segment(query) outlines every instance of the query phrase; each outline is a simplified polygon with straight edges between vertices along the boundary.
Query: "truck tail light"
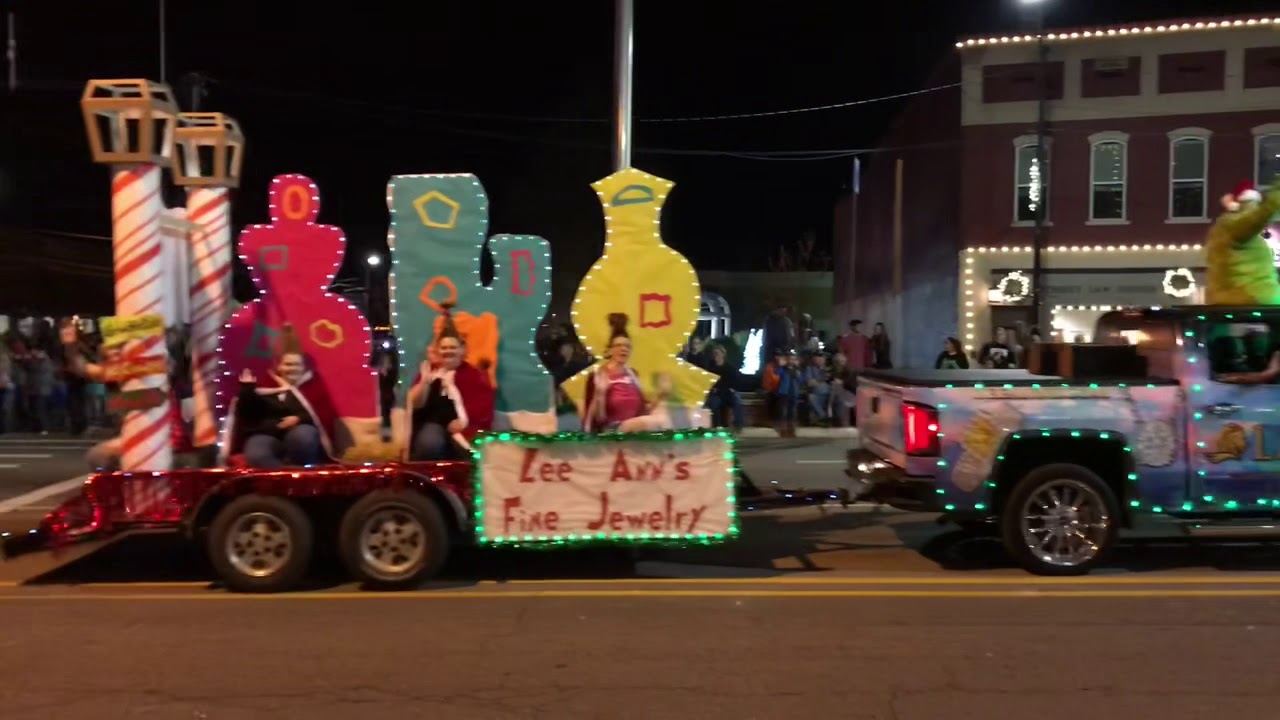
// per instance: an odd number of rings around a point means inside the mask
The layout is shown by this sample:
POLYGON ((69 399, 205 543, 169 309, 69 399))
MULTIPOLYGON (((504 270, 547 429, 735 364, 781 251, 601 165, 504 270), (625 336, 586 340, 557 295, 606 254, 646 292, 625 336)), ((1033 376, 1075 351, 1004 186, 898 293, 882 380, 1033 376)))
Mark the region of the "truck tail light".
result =
POLYGON ((904 448, 907 455, 916 456, 936 456, 941 454, 940 444, 938 411, 934 408, 914 403, 904 402, 902 406, 904 443, 904 448))

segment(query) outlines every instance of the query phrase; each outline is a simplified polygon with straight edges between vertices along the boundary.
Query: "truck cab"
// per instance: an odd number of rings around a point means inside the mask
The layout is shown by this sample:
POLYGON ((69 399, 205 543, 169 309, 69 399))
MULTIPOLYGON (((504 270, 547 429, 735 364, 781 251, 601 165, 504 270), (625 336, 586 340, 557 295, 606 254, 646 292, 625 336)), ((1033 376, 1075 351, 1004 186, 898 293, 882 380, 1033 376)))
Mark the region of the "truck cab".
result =
POLYGON ((1211 537, 1280 535, 1280 353, 1280 308, 1204 306, 1110 313, 1100 318, 1094 344, 1044 344, 1028 350, 1029 370, 870 371, 858 378, 857 403, 861 447, 850 453, 847 473, 863 482, 863 497, 906 510, 938 512, 963 526, 997 528, 1009 553, 1029 571, 1051 575, 1082 574, 1095 567, 1115 545, 1122 530, 1159 522, 1174 532, 1211 537))

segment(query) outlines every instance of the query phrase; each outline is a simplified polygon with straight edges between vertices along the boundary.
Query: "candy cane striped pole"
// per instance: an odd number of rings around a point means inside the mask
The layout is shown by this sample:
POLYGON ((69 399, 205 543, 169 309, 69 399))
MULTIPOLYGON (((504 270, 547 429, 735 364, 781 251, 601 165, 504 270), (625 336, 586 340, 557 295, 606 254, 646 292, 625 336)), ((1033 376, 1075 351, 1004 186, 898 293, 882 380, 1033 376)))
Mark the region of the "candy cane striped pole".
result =
POLYGON ((190 277, 191 339, 194 410, 194 446, 204 447, 216 444, 218 432, 216 397, 218 361, 217 354, 219 334, 230 313, 232 254, 229 191, 224 187, 208 186, 191 188, 187 201, 187 219, 196 225, 190 236, 192 265, 190 277))
MULTIPOLYGON (((163 308, 163 263, 161 239, 161 215, 164 209, 161 193, 162 170, 155 164, 139 164, 114 168, 111 195, 116 315, 127 317, 161 313, 163 308)), ((170 403, 166 377, 161 375, 126 381, 120 389, 125 392, 154 388, 160 390, 166 398, 158 407, 126 413, 121 434, 122 447, 121 470, 170 470, 173 459, 170 437, 170 403)), ((166 354, 164 337, 157 337, 127 344, 124 350, 125 356, 136 357, 166 354)))

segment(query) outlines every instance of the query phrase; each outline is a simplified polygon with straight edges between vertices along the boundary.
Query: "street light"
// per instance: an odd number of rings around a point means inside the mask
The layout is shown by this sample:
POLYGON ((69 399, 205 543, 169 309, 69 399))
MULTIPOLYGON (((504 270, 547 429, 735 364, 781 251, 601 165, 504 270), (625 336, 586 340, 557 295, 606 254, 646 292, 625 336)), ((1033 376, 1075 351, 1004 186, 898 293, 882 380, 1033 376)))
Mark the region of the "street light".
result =
POLYGON ((366 260, 367 264, 371 267, 378 267, 381 263, 381 259, 380 255, 376 253, 373 253, 368 256, 366 260))

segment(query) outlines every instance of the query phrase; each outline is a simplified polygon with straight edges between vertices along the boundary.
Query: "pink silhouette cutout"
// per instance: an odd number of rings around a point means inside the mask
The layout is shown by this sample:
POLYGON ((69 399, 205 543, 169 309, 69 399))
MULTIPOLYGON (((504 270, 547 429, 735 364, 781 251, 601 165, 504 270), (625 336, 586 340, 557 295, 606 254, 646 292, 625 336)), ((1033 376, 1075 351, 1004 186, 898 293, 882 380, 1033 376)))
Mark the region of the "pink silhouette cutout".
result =
MULTIPOLYGON (((247 366, 263 383, 269 378, 281 328, 291 323, 303 347, 312 379, 301 388, 326 426, 342 418, 365 419, 379 417, 377 373, 369 367, 371 332, 366 319, 352 303, 327 291, 344 258, 346 240, 340 227, 315 223, 321 205, 317 187, 307 176, 293 174, 274 177, 269 192, 270 225, 250 225, 239 234, 238 251, 261 295, 235 312, 220 336, 219 349, 222 371, 219 384, 218 408, 223 414, 238 391, 238 375, 247 366)), ((329 437, 336 437, 333 426, 327 428, 329 437)))

